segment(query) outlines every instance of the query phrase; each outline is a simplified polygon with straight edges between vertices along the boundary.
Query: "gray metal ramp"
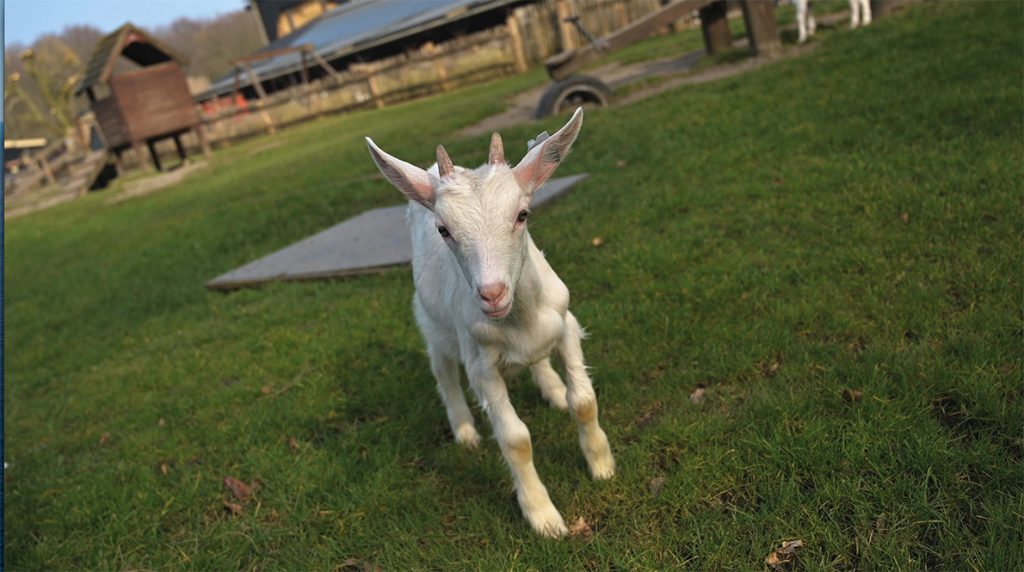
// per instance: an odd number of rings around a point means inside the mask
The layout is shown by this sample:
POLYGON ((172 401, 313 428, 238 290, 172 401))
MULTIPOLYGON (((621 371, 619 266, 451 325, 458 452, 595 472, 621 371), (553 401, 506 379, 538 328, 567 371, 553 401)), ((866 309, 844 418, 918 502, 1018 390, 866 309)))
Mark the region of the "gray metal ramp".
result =
MULTIPOLYGON (((347 276, 377 272, 385 268, 411 263, 411 243, 405 219, 406 204, 367 211, 314 235, 215 278, 206 283, 207 289, 228 290, 275 281, 305 280, 347 276)), ((538 207, 565 193, 572 187, 589 176, 585 173, 550 180, 534 194, 531 207, 538 207)))

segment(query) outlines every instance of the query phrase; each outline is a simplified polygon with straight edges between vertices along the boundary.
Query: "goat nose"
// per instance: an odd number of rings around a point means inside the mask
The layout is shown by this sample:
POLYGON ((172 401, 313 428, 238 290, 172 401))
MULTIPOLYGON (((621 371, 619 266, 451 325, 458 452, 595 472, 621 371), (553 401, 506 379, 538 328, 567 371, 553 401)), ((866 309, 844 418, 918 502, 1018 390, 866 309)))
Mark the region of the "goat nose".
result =
POLYGON ((483 301, 493 304, 500 300, 506 291, 506 286, 501 283, 495 283, 482 286, 478 288, 478 294, 483 301))

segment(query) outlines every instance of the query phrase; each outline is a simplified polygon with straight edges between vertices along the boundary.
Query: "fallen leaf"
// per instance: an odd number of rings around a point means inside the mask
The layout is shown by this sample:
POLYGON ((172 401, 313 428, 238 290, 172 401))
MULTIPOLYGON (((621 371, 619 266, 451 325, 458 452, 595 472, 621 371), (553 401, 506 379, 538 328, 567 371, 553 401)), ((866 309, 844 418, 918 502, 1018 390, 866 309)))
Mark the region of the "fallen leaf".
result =
POLYGON ((855 402, 859 402, 862 398, 862 393, 860 390, 852 389, 847 388, 842 393, 842 398, 846 401, 851 403, 855 402))
POLYGON ((634 422, 637 427, 644 427, 652 423, 660 413, 662 408, 662 401, 656 401, 639 417, 634 422))
POLYGON ((169 474, 169 470, 170 468, 168 463, 165 462, 160 464, 159 468, 160 472, 164 475, 168 475, 169 474))
POLYGON ((273 391, 271 387, 265 385, 260 390, 263 395, 268 395, 272 393, 273 391))
POLYGON ((158 421, 158 425, 159 427, 163 427, 166 426, 166 421, 164 418, 160 418, 158 421))
POLYGON ((581 537, 585 539, 591 538, 594 534, 592 529, 581 515, 573 524, 569 526, 569 535, 572 537, 581 537))
POLYGON ((624 168, 626 165, 627 164, 625 160, 619 159, 618 161, 617 159, 616 166, 619 168, 624 168))
POLYGON ((599 247, 603 245, 604 241, 602 237, 598 236, 599 237, 594 237, 591 242, 593 247, 599 247))
POLYGON ((909 214, 906 212, 904 212, 900 214, 900 220, 904 223, 909 223, 909 214))
POLYGON ((778 186, 782 186, 784 182, 783 183, 783 179, 779 177, 775 177, 773 180, 773 183, 778 186))
POLYGON ((223 478, 225 485, 239 501, 245 502, 251 497, 252 493, 251 487, 245 483, 231 476, 227 476, 223 478))
POLYGON ((703 402, 705 398, 705 394, 706 390, 701 384, 690 394, 689 400, 694 404, 699 404, 703 402))
POLYGON ((298 440, 294 437, 290 437, 288 443, 289 449, 292 451, 298 451, 300 448, 300 444, 298 440))
POLYGON ((659 477, 654 478, 649 481, 648 486, 650 492, 654 495, 658 495, 661 491, 666 481, 665 477, 659 477))
POLYGON ((774 550, 766 557, 765 562, 768 566, 774 570, 781 570, 786 566, 794 562, 796 557, 796 550, 803 546, 803 540, 794 540, 792 541, 784 541, 780 547, 774 550))
POLYGON ((99 445, 104 446, 108 444, 110 440, 111 436, 109 432, 104 432, 101 436, 99 440, 99 445))
POLYGON ((225 509, 233 516, 240 516, 243 512, 243 507, 239 504, 231 502, 227 500, 223 500, 223 504, 225 509))

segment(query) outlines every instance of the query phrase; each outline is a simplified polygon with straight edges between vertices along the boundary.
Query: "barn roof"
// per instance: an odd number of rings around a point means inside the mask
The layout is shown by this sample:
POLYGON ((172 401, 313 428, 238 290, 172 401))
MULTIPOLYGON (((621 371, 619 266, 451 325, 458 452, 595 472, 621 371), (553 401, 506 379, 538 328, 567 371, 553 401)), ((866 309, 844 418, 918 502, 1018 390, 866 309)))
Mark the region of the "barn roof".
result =
MULTIPOLYGON (((296 31, 269 44, 253 55, 310 44, 320 56, 328 61, 353 54, 464 18, 524 0, 363 0, 339 5, 296 31)), ((302 70, 301 54, 295 52, 266 59, 252 66, 261 81, 302 70)), ((210 88, 196 97, 201 100, 229 93, 235 89, 233 72, 214 83, 210 88)), ((241 86, 247 86, 252 83, 245 77, 241 86)))
POLYGON ((89 62, 83 79, 74 93, 79 95, 89 88, 107 82, 112 74, 115 62, 121 55, 141 66, 148 66, 168 61, 174 61, 183 66, 188 61, 164 44, 129 22, 123 25, 100 40, 95 47, 89 62))

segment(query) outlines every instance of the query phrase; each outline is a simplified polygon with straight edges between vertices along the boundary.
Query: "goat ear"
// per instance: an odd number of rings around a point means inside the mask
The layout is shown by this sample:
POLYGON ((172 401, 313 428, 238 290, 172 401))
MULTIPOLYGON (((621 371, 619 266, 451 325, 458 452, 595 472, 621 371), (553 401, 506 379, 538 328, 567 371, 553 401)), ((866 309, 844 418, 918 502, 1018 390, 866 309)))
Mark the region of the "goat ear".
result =
POLYGON ((522 188, 531 193, 543 184, 554 172, 562 160, 568 153, 580 130, 583 118, 583 111, 580 106, 575 112, 569 122, 553 135, 534 146, 513 170, 515 177, 522 188))
POLYGON ((420 203, 431 209, 435 200, 434 182, 428 172, 420 168, 392 156, 380 149, 370 138, 366 136, 366 140, 372 158, 378 168, 388 181, 410 199, 420 203))

